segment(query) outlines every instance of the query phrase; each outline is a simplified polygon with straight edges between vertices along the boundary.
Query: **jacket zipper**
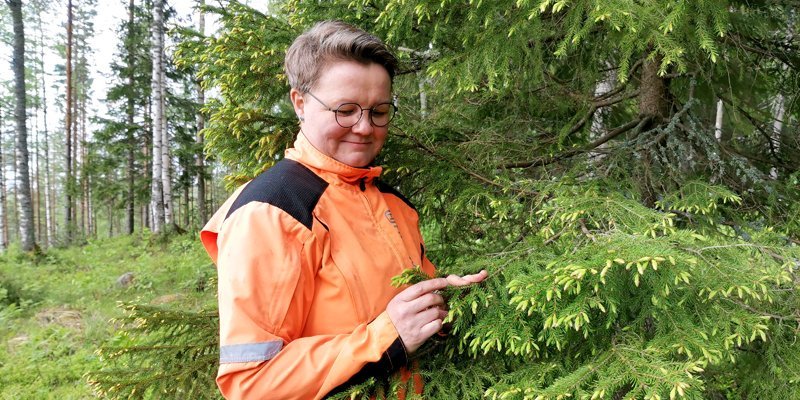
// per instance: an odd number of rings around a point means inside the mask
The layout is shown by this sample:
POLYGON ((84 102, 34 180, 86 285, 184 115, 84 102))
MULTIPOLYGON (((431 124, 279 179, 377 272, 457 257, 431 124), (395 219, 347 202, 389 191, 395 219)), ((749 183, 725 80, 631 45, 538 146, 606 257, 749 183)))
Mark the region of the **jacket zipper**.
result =
MULTIPOLYGON (((380 222, 375 218, 374 213, 373 207, 367 196, 364 192, 366 191, 366 186, 365 182, 366 178, 359 179, 359 187, 362 192, 362 198, 364 202, 367 209, 368 214, 372 222, 378 229, 383 235, 385 241, 394 254, 398 262, 402 265, 403 263, 403 258, 400 253, 400 249, 399 251, 392 242, 390 235, 380 226, 380 222)), ((402 243, 402 237, 401 239, 401 245, 402 243)))

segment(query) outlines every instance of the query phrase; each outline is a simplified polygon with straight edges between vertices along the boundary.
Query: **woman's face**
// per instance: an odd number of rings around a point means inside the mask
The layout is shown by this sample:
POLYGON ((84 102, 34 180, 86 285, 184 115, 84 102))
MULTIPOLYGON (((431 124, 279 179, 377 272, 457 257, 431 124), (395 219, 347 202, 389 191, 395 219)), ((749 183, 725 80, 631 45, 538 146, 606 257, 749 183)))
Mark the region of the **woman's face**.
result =
POLYGON ((355 167, 363 167, 369 165, 381 150, 387 135, 388 127, 374 127, 370 120, 370 111, 365 111, 358 123, 352 127, 344 128, 337 123, 335 116, 325 105, 336 110, 342 103, 357 103, 365 110, 382 103, 391 102, 391 81, 387 71, 377 63, 364 64, 353 61, 337 61, 325 68, 311 92, 318 100, 293 88, 289 94, 296 112, 303 120, 300 125, 302 131, 313 146, 325 154, 345 164, 355 167))

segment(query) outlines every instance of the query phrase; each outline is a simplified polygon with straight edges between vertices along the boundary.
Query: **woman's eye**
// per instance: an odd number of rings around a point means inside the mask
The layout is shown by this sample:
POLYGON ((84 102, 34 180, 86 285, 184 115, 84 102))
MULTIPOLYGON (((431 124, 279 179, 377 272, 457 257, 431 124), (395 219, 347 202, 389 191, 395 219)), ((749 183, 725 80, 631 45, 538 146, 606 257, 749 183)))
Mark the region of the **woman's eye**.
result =
POLYGON ((357 107, 350 105, 341 105, 336 111, 338 115, 344 116, 348 116, 352 115, 357 112, 358 109, 359 111, 359 107, 357 107))

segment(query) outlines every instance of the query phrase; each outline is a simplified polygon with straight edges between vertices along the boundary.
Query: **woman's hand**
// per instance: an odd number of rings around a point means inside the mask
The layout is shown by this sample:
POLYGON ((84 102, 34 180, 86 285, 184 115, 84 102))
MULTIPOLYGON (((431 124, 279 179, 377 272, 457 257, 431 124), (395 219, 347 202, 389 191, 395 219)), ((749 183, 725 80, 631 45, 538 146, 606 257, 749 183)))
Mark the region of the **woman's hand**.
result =
POLYGON ((408 353, 413 353, 429 338, 442 328, 443 319, 447 316, 447 312, 444 308, 444 299, 436 291, 449 286, 463 286, 483 281, 489 275, 485 269, 476 274, 462 276, 450 275, 445 278, 437 278, 428 280, 412 285, 396 295, 388 304, 386 310, 390 318, 398 332, 408 353))

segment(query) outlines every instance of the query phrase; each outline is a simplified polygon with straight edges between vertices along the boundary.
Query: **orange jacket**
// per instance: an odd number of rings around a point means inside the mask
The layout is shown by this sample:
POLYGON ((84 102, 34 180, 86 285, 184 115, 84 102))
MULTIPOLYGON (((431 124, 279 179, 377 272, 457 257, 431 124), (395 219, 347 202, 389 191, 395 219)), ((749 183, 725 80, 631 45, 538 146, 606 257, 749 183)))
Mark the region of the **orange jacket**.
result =
POLYGON ((416 211, 400 194, 378 180, 381 167, 353 168, 320 153, 300 134, 292 149, 286 150, 286 158, 233 193, 202 230, 200 239, 217 266, 219 278, 220 362, 217 383, 225 398, 246 399, 319 399, 346 385, 393 372, 407 363, 407 355, 397 332, 385 310, 386 304, 401 290, 390 285, 391 278, 418 264, 432 276, 435 267, 426 259, 416 211))

